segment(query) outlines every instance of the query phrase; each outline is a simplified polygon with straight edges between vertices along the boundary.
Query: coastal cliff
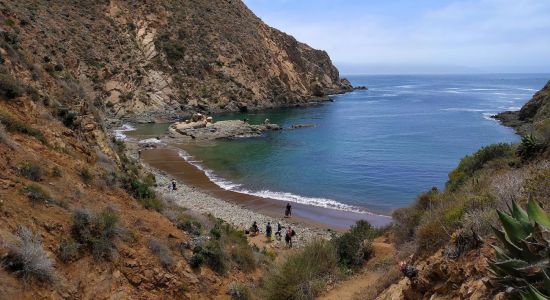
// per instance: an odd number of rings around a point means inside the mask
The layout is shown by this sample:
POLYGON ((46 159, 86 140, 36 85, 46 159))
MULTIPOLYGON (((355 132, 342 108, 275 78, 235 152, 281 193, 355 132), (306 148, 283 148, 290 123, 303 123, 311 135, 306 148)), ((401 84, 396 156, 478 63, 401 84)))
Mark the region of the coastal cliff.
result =
MULTIPOLYGON (((0 1, 0 299, 84 299, 88 298, 147 299, 225 299, 258 285, 259 275, 275 254, 250 245, 243 232, 216 218, 175 204, 175 194, 161 193, 166 186, 163 178, 141 165, 136 154, 128 152, 125 144, 113 138, 108 126, 124 118, 140 121, 173 118, 198 111, 233 111, 305 104, 313 98, 352 89, 347 81, 341 81, 327 54, 300 43, 293 38, 264 24, 239 1, 60 1, 0 1)), ((190 202, 210 198, 192 189, 180 186, 190 202)), ((231 209, 248 222, 258 214, 236 206, 231 209)), ((308 228, 296 226, 302 240, 306 240, 308 228)))
POLYGON ((509 111, 503 112, 495 116, 495 118, 501 121, 503 125, 513 127, 521 134, 525 134, 544 126, 549 126, 548 124, 550 117, 550 81, 539 91, 518 111, 509 111))
MULTIPOLYGON (((0 31, 13 47, 24 49, 24 64, 36 73, 41 69, 47 70, 45 76, 55 78, 83 90, 89 99, 55 97, 51 100, 74 106, 82 105, 85 100, 114 117, 139 118, 151 121, 155 116, 170 117, 189 114, 196 111, 217 112, 246 110, 301 105, 314 98, 321 99, 327 95, 352 90, 349 81, 340 79, 339 74, 326 52, 314 49, 290 36, 265 24, 239 0, 171 0, 139 1, 121 0, 99 1, 81 1, 76 4, 66 1, 11 1, 1 0, 0 18, 7 21, 0 31)), ((11 50, 4 48, 8 55, 11 50)))

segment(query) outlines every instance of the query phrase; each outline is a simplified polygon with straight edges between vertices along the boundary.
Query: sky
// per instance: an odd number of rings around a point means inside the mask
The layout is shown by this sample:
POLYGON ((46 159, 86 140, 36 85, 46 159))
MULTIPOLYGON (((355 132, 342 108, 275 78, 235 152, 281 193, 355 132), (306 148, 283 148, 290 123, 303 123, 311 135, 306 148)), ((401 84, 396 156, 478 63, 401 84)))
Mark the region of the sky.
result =
POLYGON ((351 0, 244 0, 250 9, 266 23, 291 35, 315 48, 327 51, 335 64, 343 74, 365 73, 369 74, 426 73, 550 73, 550 0, 351 0))

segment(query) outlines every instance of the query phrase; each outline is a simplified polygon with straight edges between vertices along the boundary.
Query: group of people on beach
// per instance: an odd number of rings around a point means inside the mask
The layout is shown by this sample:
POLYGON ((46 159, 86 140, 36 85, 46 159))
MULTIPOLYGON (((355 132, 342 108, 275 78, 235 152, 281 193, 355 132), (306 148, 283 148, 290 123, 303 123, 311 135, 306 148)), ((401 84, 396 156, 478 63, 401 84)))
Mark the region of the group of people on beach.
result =
MULTIPOLYGON (((288 247, 292 247, 292 239, 296 234, 293 228, 289 226, 285 233, 285 242, 288 247)), ((273 229, 270 221, 266 225, 265 232, 266 238, 267 236, 268 241, 272 241, 273 229)), ((282 232, 284 227, 278 221, 276 225, 278 230, 274 234, 276 239, 280 241, 282 238, 282 232)), ((258 226, 255 220, 249 230, 251 235, 256 235, 260 233, 260 230, 258 226)), ((285 208, 285 218, 291 217, 292 211, 292 206, 288 202, 285 208)))
MULTIPOLYGON (((285 232, 285 242, 287 247, 291 248, 293 244, 292 243, 292 238, 297 234, 290 225, 285 232)), ((266 237, 270 242, 272 239, 273 229, 270 221, 266 224, 265 233, 266 237)), ((278 221, 276 225, 278 230, 274 234, 276 239, 280 241, 282 237, 282 232, 284 227, 278 221)), ((250 234, 255 236, 259 234, 260 230, 255 220, 250 228, 250 234)))

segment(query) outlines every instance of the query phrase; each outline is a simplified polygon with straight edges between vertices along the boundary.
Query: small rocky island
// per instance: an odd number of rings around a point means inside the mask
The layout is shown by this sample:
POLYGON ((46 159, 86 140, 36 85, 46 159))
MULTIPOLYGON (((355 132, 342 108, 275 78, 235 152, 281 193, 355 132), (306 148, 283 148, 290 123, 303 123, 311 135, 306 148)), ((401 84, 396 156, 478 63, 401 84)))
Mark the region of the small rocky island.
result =
POLYGON ((244 120, 229 120, 214 122, 213 118, 199 113, 194 113, 192 118, 184 121, 173 123, 168 129, 170 137, 177 138, 199 140, 229 139, 236 138, 242 138, 257 137, 268 131, 280 130, 279 125, 270 123, 270 122, 267 118, 263 124, 257 125, 253 125, 244 120))

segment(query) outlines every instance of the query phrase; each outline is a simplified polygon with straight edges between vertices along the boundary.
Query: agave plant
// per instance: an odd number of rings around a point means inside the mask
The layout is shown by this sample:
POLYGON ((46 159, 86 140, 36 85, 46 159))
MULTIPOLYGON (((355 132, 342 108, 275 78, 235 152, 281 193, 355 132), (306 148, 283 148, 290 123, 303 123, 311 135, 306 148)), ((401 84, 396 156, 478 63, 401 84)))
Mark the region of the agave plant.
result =
POLYGON ((490 271, 493 275, 493 282, 505 287, 514 294, 521 295, 521 299, 549 299, 550 293, 550 218, 532 198, 528 203, 527 212, 520 207, 517 203, 513 202, 509 213, 497 211, 503 230, 493 227, 494 232, 504 247, 493 246, 496 252, 496 258, 490 262, 490 271))
POLYGON ((538 141, 536 137, 531 133, 531 134, 524 135, 521 140, 521 142, 517 150, 517 155, 521 157, 524 161, 528 160, 532 158, 539 153, 544 150, 544 145, 538 141))

